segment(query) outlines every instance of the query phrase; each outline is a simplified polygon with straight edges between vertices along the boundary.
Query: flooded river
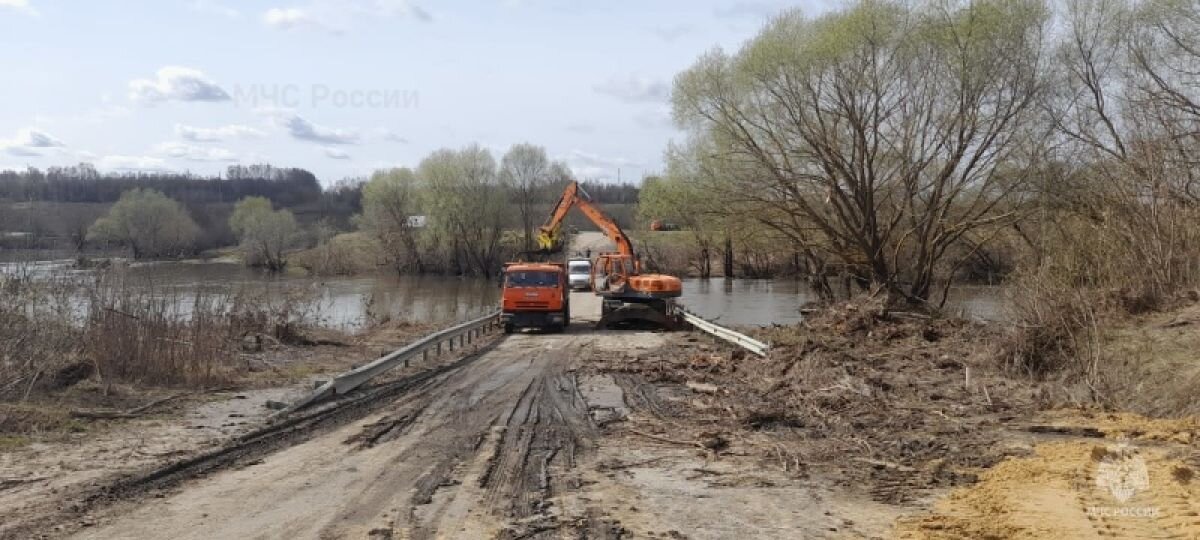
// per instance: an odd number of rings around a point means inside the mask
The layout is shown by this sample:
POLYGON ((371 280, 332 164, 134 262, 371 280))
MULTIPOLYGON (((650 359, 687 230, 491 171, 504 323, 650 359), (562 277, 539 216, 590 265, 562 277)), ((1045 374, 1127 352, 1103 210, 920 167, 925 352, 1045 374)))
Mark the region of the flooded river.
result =
MULTIPOLYGON (((796 323, 801 319, 800 306, 818 299, 804 281, 791 279, 758 280, 716 278, 708 280, 684 279, 683 303, 692 311, 706 318, 729 324, 761 326, 796 323)), ((952 289, 945 307, 949 313, 979 320, 998 320, 1004 317, 1004 302, 1001 288, 996 286, 961 286, 952 289)))
MULTIPOLYGON (((497 282, 482 279, 435 276, 393 276, 315 278, 299 275, 273 276, 232 263, 210 262, 135 263, 127 269, 131 282, 185 298, 197 289, 212 293, 232 293, 243 291, 281 295, 288 291, 305 291, 314 300, 321 324, 337 328, 359 327, 371 316, 425 322, 440 322, 460 320, 486 312, 496 306, 500 291, 497 282)), ((804 282, 790 279, 754 280, 714 278, 709 280, 685 279, 682 301, 688 308, 702 316, 727 324, 759 326, 796 323, 801 319, 800 307, 815 298, 804 282)), ((953 313, 984 320, 995 320, 1003 317, 1003 302, 1000 288, 980 286, 954 288, 946 307, 953 313)), ((35 273, 66 269, 68 262, 36 263, 35 273)))

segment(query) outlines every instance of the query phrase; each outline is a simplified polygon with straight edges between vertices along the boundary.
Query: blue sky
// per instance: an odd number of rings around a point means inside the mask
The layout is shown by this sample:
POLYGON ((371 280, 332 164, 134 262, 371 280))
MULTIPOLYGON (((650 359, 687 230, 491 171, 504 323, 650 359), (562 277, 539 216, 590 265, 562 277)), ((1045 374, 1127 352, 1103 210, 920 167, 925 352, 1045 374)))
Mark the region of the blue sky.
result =
POLYGON ((662 168, 662 153, 669 141, 682 136, 670 125, 668 99, 672 77, 713 46, 736 50, 774 12, 797 5, 810 14, 829 8, 833 0, 579 1, 557 0, 343 0, 244 1, 222 0, 0 0, 0 70, 6 75, 0 107, 0 168, 44 167, 89 161, 104 170, 164 169, 214 173, 233 163, 266 163, 310 169, 326 183, 392 166, 414 166, 433 149, 479 143, 499 157, 512 143, 529 142, 545 146, 552 158, 564 160, 582 178, 635 180, 662 168))

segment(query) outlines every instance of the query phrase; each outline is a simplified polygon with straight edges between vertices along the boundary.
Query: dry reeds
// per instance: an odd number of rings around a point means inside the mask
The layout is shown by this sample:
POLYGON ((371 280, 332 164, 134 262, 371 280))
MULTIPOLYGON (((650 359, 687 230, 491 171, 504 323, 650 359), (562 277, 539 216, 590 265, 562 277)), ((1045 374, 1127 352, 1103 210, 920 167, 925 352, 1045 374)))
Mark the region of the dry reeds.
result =
POLYGON ((201 287, 162 287, 134 281, 120 271, 78 275, 59 273, 37 276, 26 273, 0 274, 0 400, 23 399, 36 390, 54 390, 93 375, 106 383, 118 382, 149 386, 212 386, 233 382, 245 365, 238 360, 242 338, 250 334, 266 334, 286 343, 302 342, 302 329, 318 322, 318 302, 312 290, 243 288, 239 290, 214 290, 201 287))

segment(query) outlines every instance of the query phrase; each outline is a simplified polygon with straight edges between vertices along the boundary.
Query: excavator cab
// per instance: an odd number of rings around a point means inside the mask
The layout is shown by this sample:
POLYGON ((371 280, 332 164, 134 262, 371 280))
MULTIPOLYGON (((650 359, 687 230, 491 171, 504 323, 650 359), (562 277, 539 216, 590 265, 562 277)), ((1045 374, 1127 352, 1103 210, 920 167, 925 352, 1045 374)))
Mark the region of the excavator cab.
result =
POLYGON ((600 254, 592 265, 593 272, 592 281, 594 291, 598 293, 624 293, 628 286, 629 277, 637 273, 637 264, 631 258, 617 254, 600 254))

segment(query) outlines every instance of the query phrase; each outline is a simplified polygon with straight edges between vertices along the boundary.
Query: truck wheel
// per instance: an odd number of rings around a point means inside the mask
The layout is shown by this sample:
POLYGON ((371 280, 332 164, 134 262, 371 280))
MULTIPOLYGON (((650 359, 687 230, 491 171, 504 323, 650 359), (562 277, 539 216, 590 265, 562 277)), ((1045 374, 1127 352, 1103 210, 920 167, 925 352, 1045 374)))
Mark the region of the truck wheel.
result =
POLYGON ((514 325, 510 323, 506 323, 508 324, 505 324, 503 330, 505 334, 512 334, 514 331, 514 325))
POLYGON ((564 319, 563 326, 566 327, 570 325, 570 319, 571 317, 569 305, 564 309, 564 319))

